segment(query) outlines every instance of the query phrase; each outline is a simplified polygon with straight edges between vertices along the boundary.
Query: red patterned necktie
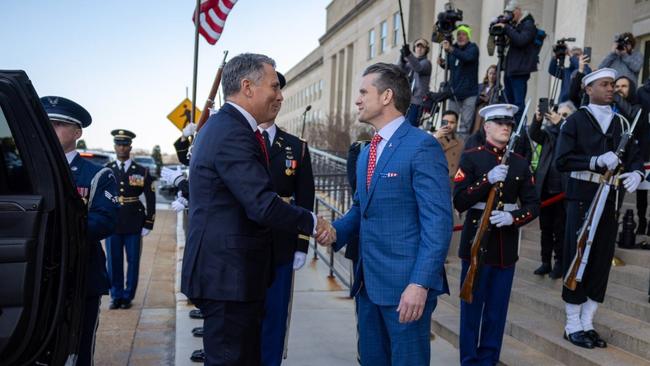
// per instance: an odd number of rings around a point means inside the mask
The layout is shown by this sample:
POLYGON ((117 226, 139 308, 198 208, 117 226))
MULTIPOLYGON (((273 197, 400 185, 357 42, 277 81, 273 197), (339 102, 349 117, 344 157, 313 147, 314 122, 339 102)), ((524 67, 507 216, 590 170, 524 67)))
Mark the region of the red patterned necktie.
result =
POLYGON ((255 135, 257 139, 261 149, 265 157, 265 160, 268 166, 269 160, 269 155, 267 150, 265 141, 262 135, 259 130, 255 130, 255 135))
POLYGON ((377 155, 377 148, 378 144, 383 138, 377 133, 376 133, 370 143, 369 157, 367 169, 366 187, 368 191, 376 165, 377 155))

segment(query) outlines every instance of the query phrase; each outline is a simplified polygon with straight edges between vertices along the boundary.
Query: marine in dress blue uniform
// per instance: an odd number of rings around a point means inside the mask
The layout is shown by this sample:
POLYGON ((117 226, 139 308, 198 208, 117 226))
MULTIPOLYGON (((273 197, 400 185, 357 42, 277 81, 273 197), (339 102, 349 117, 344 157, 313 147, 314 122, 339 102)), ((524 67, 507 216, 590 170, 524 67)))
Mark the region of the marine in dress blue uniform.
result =
POLYGON ((111 295, 112 301, 109 308, 114 309, 118 308, 126 309, 130 308, 137 289, 142 241, 142 237, 148 235, 153 228, 155 217, 155 189, 151 175, 148 169, 138 164, 130 158, 131 144, 135 134, 129 130, 117 129, 110 132, 114 137, 115 149, 118 160, 107 165, 113 172, 119 185, 118 194, 119 211, 115 233, 107 239, 106 243, 108 258, 108 271, 111 283, 111 295), (124 252, 127 260, 126 283, 124 276, 124 252), (139 198, 144 193, 146 204, 146 210, 139 198))
POLYGON ((534 181, 527 159, 519 154, 511 153, 507 167, 501 164, 509 136, 507 134, 496 137, 506 141, 496 141, 486 129, 502 128, 504 124, 514 125, 513 115, 517 110, 517 106, 506 104, 496 104, 482 108, 479 113, 485 118, 486 141, 484 145, 465 150, 461 157, 458 170, 454 179, 454 207, 461 212, 467 211, 459 246, 459 256, 462 260, 461 285, 469 269, 470 249, 483 212, 485 208, 485 202, 493 184, 502 184, 497 210, 492 211, 490 220, 493 225, 490 231, 483 265, 479 274, 478 285, 473 291, 474 298, 471 304, 461 301, 460 337, 459 341, 460 359, 462 365, 495 365, 499 359, 509 300, 516 263, 518 259, 519 227, 529 222, 538 216, 539 208, 539 199, 536 193, 534 181))
MULTIPOLYGON (((265 302, 265 310, 262 325, 262 365, 269 366, 276 366, 281 364, 284 351, 292 293, 293 271, 301 268, 305 263, 310 237, 277 230, 273 230, 273 254, 275 270, 273 282, 267 291, 265 302)), ((267 149, 270 158, 269 169, 273 186, 276 193, 286 201, 313 211, 314 197, 314 181, 307 143, 299 138, 284 131, 273 124, 265 129, 260 124, 259 128, 268 145, 267 149)))
POLYGON ((92 365, 96 330, 98 325, 98 320, 100 301, 102 295, 108 294, 109 283, 106 268, 106 257, 99 241, 111 235, 115 227, 117 214, 116 184, 112 171, 82 158, 74 148, 77 140, 81 135, 81 129, 89 126, 92 120, 90 115, 82 106, 66 98, 49 96, 40 99, 52 123, 66 155, 79 194, 88 207, 88 218, 86 234, 87 251, 86 284, 86 289, 83 326, 80 338, 80 346, 77 365, 92 365))

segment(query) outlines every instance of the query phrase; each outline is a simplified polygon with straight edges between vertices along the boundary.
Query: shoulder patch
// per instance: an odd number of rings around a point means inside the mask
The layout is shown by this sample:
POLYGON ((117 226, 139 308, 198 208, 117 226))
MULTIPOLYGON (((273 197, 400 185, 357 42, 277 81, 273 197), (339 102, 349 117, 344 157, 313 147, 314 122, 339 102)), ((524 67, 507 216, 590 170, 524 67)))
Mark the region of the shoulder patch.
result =
POLYGON ((460 166, 454 177, 453 181, 457 183, 457 182, 461 182, 465 179, 466 175, 460 166))

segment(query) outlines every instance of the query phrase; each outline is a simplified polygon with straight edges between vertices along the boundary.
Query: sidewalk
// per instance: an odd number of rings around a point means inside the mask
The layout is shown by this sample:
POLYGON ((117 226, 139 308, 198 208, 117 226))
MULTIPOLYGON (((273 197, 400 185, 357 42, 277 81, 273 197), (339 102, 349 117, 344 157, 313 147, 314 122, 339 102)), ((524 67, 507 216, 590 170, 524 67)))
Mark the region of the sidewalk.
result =
MULTIPOLYGON (((340 281, 328 278, 328 268, 322 260, 312 261, 313 255, 310 249, 307 262, 303 268, 295 273, 293 306, 288 345, 288 358, 283 362, 283 366, 323 366, 356 365, 356 325, 353 300, 347 297, 348 291, 340 281)), ((202 321, 189 319, 188 312, 192 307, 186 306, 186 300, 181 294, 177 300, 176 335, 176 365, 199 365, 188 360, 191 352, 202 347, 201 339, 191 336, 191 328, 201 325, 202 321)), ((458 363, 458 351, 449 343, 438 336, 431 343, 432 365, 452 365, 458 363)), ((178 239, 185 239, 181 234, 178 239)))
POLYGON ((158 205, 154 230, 144 238, 141 258, 139 282, 132 309, 124 310, 109 310, 110 297, 105 295, 102 299, 100 318, 95 347, 95 365, 101 366, 110 365, 120 366, 129 365, 173 365, 175 336, 174 334, 175 320, 174 284, 176 247, 176 213, 168 209, 169 205, 158 205))

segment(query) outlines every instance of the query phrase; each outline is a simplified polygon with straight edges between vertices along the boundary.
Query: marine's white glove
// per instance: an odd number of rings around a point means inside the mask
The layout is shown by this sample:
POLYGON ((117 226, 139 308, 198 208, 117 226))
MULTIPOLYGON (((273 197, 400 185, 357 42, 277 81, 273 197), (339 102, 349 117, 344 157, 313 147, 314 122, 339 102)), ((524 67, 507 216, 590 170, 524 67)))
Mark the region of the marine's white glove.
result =
POLYGON ((211 116, 215 114, 220 110, 216 108, 209 108, 209 116, 211 116))
POLYGON ((180 181, 182 181, 178 178, 184 177, 179 165, 178 165, 176 169, 171 169, 167 167, 163 167, 161 170, 161 177, 166 181, 171 184, 175 186, 177 186, 180 181))
POLYGON ((495 184, 497 182, 504 181, 507 175, 508 171, 508 166, 506 165, 501 164, 496 166, 489 171, 487 175, 488 180, 491 184, 495 184))
POLYGON ((195 123, 189 123, 183 128, 182 133, 183 137, 188 137, 192 135, 196 132, 197 126, 195 123))
POLYGON ((298 270, 304 266, 306 259, 307 254, 303 252, 297 251, 294 254, 293 268, 294 270, 298 270))
POLYGON ((628 192, 630 193, 635 192, 642 180, 641 175, 636 172, 628 172, 619 175, 619 179, 623 179, 623 185, 628 192))
POLYGON ((599 156, 596 160, 596 164, 600 167, 605 167, 609 170, 613 170, 620 164, 620 160, 619 159, 614 152, 609 151, 599 156))
POLYGON ((143 237, 148 235, 150 232, 150 230, 145 228, 142 228, 141 232, 141 236, 143 237))
POLYGON ((513 223, 513 219, 512 215, 508 212, 502 211, 496 211, 496 210, 491 212, 490 221, 490 223, 496 225, 496 227, 500 227, 512 225, 513 223))
POLYGON ((171 203, 171 207, 174 211, 179 212, 184 210, 188 205, 188 200, 183 197, 178 197, 176 200, 171 203))

